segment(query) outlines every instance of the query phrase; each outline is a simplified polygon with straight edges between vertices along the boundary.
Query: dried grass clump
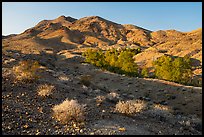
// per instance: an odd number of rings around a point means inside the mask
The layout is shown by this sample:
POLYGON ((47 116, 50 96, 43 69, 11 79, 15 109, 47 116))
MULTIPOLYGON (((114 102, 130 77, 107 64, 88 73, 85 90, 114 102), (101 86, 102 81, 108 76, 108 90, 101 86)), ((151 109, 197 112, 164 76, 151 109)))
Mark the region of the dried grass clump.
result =
POLYGON ((85 120, 85 105, 80 105, 77 100, 70 100, 66 99, 66 100, 61 103, 62 104, 56 105, 52 108, 52 109, 54 113, 53 112, 53 117, 57 120, 64 124, 65 124, 71 121, 78 122, 84 122, 85 120))
POLYGON ((86 86, 89 87, 91 84, 91 76, 89 75, 84 75, 86 76, 81 76, 80 79, 80 83, 81 83, 86 86))
POLYGON ((127 100, 129 101, 124 102, 126 101, 120 101, 116 104, 115 111, 121 113, 129 115, 135 114, 142 111, 142 110, 146 109, 147 105, 143 100, 127 100))
POLYGON ((105 101, 106 97, 104 96, 98 96, 94 99, 96 99, 97 106, 100 106, 103 101, 105 101))
POLYGON ((171 108, 168 106, 163 105, 159 104, 154 104, 153 107, 153 109, 165 111, 171 111, 171 108))
POLYGON ((154 104, 150 107, 152 108, 148 110, 147 113, 148 115, 154 118, 156 118, 160 120, 163 120, 168 121, 172 123, 176 122, 175 121, 174 117, 172 113, 173 112, 171 107, 159 104, 154 104))
POLYGON ((67 81, 71 79, 65 75, 61 75, 57 78, 61 81, 67 81))
POLYGON ((44 84, 39 86, 37 91, 38 93, 38 95, 43 96, 49 96, 55 89, 56 88, 52 85, 44 84))
POLYGON ((13 72, 17 81, 28 82, 30 82, 39 78, 39 75, 37 74, 40 67, 39 63, 37 61, 27 60, 23 60, 25 61, 20 61, 18 65, 13 67, 13 72))
POLYGON ((115 98, 119 98, 119 94, 115 92, 110 92, 107 96, 107 98, 111 100, 115 98))

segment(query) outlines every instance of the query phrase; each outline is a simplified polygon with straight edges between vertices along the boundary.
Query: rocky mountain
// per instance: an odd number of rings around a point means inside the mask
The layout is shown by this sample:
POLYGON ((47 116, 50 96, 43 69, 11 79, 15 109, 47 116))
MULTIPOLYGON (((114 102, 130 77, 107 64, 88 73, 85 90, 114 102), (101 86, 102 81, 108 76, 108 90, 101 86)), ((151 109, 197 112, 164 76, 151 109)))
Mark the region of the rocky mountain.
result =
POLYGON ((144 52, 141 53, 135 56, 135 61, 142 67, 147 67, 151 68, 153 60, 163 55, 164 54, 168 54, 174 56, 183 56, 187 55, 194 59, 194 66, 200 69, 194 72, 201 74, 202 72, 201 68, 202 62, 202 28, 189 32, 182 32, 174 30, 161 30, 152 32, 152 31, 133 25, 129 24, 122 25, 102 18, 98 16, 92 16, 86 17, 79 19, 77 19, 70 17, 61 16, 57 18, 52 20, 44 20, 40 22, 35 26, 31 28, 26 30, 22 34, 7 36, 3 36, 3 47, 9 47, 15 49, 25 49, 24 52, 33 53, 37 53, 41 50, 49 48, 55 52, 59 52, 62 50, 70 50, 72 49, 81 51, 83 48, 90 47, 98 47, 104 49, 110 48, 129 47, 141 47, 144 52))
POLYGON ((78 20, 70 17, 61 16, 56 19, 52 20, 44 20, 40 22, 35 26, 29 29, 15 37, 12 37, 12 40, 16 41, 17 40, 19 41, 33 39, 37 39, 37 38, 45 40, 50 39, 57 39, 58 37, 58 41, 63 42, 67 44, 79 45, 80 44, 87 46, 97 46, 101 47, 110 46, 116 44, 123 46, 128 45, 125 43, 131 44, 135 44, 141 46, 146 46, 145 43, 150 43, 149 40, 149 35, 150 31, 137 27, 133 25, 123 25, 112 22, 104 19, 100 17, 96 16, 85 17, 78 20))

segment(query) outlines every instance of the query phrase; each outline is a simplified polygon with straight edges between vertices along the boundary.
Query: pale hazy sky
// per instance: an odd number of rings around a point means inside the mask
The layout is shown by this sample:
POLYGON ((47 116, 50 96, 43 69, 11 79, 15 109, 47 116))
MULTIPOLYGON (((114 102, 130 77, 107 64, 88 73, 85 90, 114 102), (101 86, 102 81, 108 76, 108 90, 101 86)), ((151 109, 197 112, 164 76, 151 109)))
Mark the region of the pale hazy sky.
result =
POLYGON ((15 34, 20 33, 29 28, 34 26, 42 20, 47 19, 54 19, 61 15, 70 16, 77 19, 87 16, 100 16, 104 18, 120 24, 131 24, 139 26, 153 31, 160 30, 174 29, 185 32, 194 30, 202 27, 202 2, 2 2, 2 35, 15 34))

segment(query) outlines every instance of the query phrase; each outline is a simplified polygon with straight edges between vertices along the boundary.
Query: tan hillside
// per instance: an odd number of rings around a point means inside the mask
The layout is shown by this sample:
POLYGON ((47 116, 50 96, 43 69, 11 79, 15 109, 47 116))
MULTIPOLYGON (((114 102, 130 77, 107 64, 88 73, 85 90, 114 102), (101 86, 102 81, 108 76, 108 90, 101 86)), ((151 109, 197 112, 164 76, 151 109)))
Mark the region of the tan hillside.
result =
POLYGON ((93 40, 92 42, 89 37, 94 37, 104 42, 106 42, 106 45, 111 45, 117 43, 118 39, 122 39, 126 40, 126 31, 122 25, 109 21, 97 16, 91 16, 89 17, 82 18, 73 23, 73 25, 71 28, 71 29, 78 30, 83 33, 86 37, 85 42, 89 43, 93 45, 98 45, 97 41, 93 40))
MULTIPOLYGON (((165 54, 171 55, 174 56, 178 56, 183 57, 187 55, 191 57, 193 60, 193 65, 196 67, 201 68, 202 62, 202 29, 199 29, 194 31, 185 33, 183 32, 179 32, 175 30, 158 31, 154 32, 151 33, 152 38, 151 40, 156 43, 155 45, 145 50, 141 53, 135 56, 135 61, 144 67, 152 67, 152 61, 161 56, 165 54)), ((203 70, 199 69, 199 74, 201 74, 203 70)))
POLYGON ((151 31, 145 29, 129 24, 125 25, 123 25, 128 31, 127 36, 126 34, 127 38, 127 41, 130 41, 136 44, 137 45, 144 47, 152 46, 153 44, 153 42, 149 39, 151 39, 150 35, 151 31))

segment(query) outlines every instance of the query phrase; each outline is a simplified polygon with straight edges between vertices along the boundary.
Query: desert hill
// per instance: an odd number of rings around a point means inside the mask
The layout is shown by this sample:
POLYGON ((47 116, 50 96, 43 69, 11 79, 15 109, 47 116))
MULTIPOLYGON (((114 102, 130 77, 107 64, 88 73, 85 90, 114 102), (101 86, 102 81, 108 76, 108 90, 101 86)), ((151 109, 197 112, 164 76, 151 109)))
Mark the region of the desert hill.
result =
MULTIPOLYGON (((142 49, 147 50, 143 53, 139 54, 136 58, 136 62, 142 62, 142 65, 151 66, 151 60, 153 56, 157 57, 162 51, 168 54, 178 56, 183 56, 187 55, 200 61, 198 65, 202 64, 202 51, 202 28, 195 30, 191 32, 181 32, 174 30, 161 30, 153 32, 149 30, 129 24, 122 25, 117 23, 112 22, 97 16, 92 16, 86 17, 79 19, 77 19, 70 17, 61 16, 57 18, 52 20, 44 20, 40 22, 35 26, 18 35, 9 36, 7 41, 4 35, 3 45, 15 45, 15 50, 17 45, 32 45, 32 50, 36 44, 38 48, 42 47, 46 48, 45 43, 49 43, 49 41, 52 41, 53 45, 62 45, 68 49, 87 46, 94 47, 99 47, 104 49, 112 47, 118 47, 135 46, 142 47, 142 49), (143 56, 147 52, 152 55, 147 56, 143 56)), ((51 48, 60 47, 58 46, 54 46, 51 48)), ((17 48, 23 48, 21 46, 17 48)))
MULTIPOLYGON (((165 54, 167 54, 173 56, 185 57, 186 55, 194 59, 193 61, 193 65, 197 68, 199 68, 199 73, 200 75, 202 72, 201 68, 202 64, 202 29, 198 29, 191 32, 185 32, 187 33, 177 31, 175 30, 158 31, 154 32, 151 33, 152 39, 151 39, 155 44, 151 47, 147 49, 146 49, 141 53, 135 56, 135 61, 140 64, 146 67, 152 67, 152 61, 165 54)), ((197 73, 198 71, 197 69, 195 69, 195 73, 197 73)))
MULTIPOLYGON (((71 44, 81 44, 89 46, 94 46, 92 45, 99 46, 110 46, 122 41, 124 43, 128 41, 131 44, 138 44, 142 41, 147 41, 147 39, 149 31, 135 26, 136 27, 131 28, 126 25, 122 26, 124 25, 119 24, 109 21, 97 16, 93 16, 82 18, 77 20, 73 18, 69 17, 61 16, 56 19, 52 20, 44 20, 39 23, 35 26, 29 29, 15 37, 12 37, 13 40, 17 40, 20 41, 26 39, 30 39, 35 37, 44 38, 42 39, 52 38, 61 37, 67 40, 68 41, 64 43, 71 44), (141 37, 142 38, 137 39, 134 37, 141 35, 141 37), (70 33, 71 37, 68 37, 65 35, 69 35, 70 33), (80 40, 77 40, 80 38, 77 38, 81 36, 80 40), (63 34, 63 30, 64 32, 66 34, 63 34), (48 32, 50 34, 47 36, 48 32), (72 34, 76 34, 77 35, 72 35, 72 34), (54 33, 53 35, 50 33, 54 33)), ((146 46, 142 44, 141 46, 146 46)))
MULTIPOLYGON (((130 77, 110 72, 96 67, 90 64, 84 63, 84 57, 80 54, 89 48, 100 48, 104 50, 111 48, 135 48, 140 47, 142 52, 133 57, 140 68, 147 67, 151 69, 153 60, 162 55, 167 54, 173 56, 182 56, 189 55, 193 61, 195 75, 202 75, 202 28, 189 32, 181 32, 174 30, 163 30, 153 31, 130 24, 120 24, 112 22, 97 16, 90 16, 79 19, 63 16, 50 20, 44 20, 20 34, 6 36, 2 36, 2 134, 33 135, 111 135, 128 135, 132 134, 141 135, 178 135, 202 135, 202 87, 187 86, 180 84, 163 80, 147 78, 130 77), (53 118, 53 107, 58 105, 67 99, 70 100, 77 100, 79 104, 85 104, 86 110, 85 125, 79 127, 76 123, 63 124, 53 118), (32 81, 23 83, 17 80, 16 75, 18 63, 25 60, 35 60, 40 64, 39 77, 32 81), (144 101, 147 105, 144 110, 140 111, 136 114, 131 116, 119 113, 115 111, 115 106, 119 101, 138 100, 144 101), (41 85, 46 85, 44 90, 41 85)), ((28 71, 21 71, 19 75, 23 76, 28 71)), ((30 66, 24 62, 22 69, 30 66)), ((74 108, 79 108, 75 102, 74 108)), ((66 105, 61 108, 67 108, 66 105)))

